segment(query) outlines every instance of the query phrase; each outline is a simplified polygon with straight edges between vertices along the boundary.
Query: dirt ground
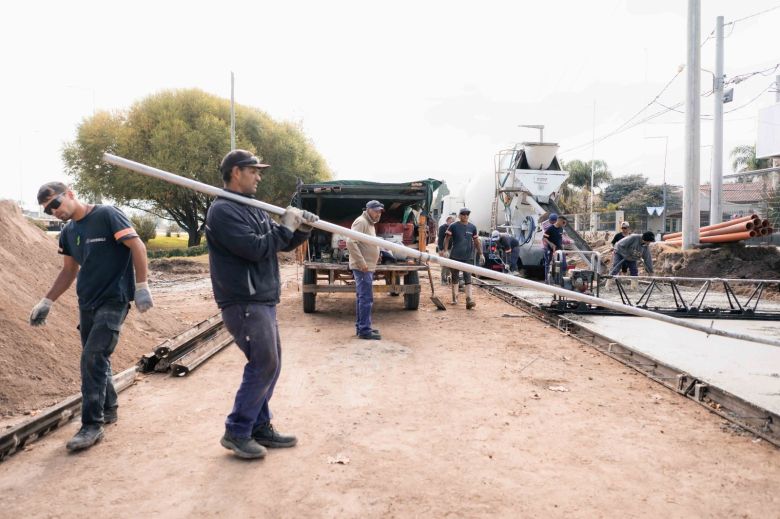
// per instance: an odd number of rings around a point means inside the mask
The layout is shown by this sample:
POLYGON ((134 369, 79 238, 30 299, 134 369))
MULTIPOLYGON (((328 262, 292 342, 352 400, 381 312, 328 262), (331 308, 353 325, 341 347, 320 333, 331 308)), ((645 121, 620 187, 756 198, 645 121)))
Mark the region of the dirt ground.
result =
MULTIPOLYGON (((299 435, 297 448, 273 451, 262 461, 240 461, 219 445, 225 414, 229 412, 244 362, 238 348, 231 346, 184 379, 149 374, 120 395, 120 421, 108 427, 104 441, 86 452, 69 455, 63 445, 79 426, 73 422, 0 464, 1 517, 126 517, 130 516, 211 517, 770 517, 779 509, 780 451, 763 441, 739 433, 714 414, 480 291, 476 310, 467 311, 461 306, 438 312, 424 294, 419 312, 404 311, 401 299, 378 295, 374 323, 383 332, 383 341, 365 341, 354 338, 353 301, 348 295, 318 296, 317 314, 303 315, 298 285, 300 272, 289 263, 282 268, 285 287, 279 309, 284 365, 272 404, 278 429, 299 435)), ((209 284, 190 281, 159 308, 161 314, 185 315, 190 302, 210 296, 209 284)))

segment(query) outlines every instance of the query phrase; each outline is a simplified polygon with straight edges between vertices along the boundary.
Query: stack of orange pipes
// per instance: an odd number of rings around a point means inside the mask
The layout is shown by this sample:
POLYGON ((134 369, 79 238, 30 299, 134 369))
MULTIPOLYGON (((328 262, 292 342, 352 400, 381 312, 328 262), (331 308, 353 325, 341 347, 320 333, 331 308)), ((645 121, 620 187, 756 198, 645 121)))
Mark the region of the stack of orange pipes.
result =
MULTIPOLYGON (((740 241, 758 236, 766 236, 774 232, 768 220, 762 219, 756 214, 746 216, 700 228, 700 243, 723 243, 740 241)), ((663 238, 664 243, 675 246, 682 245, 682 232, 666 234, 663 238)))

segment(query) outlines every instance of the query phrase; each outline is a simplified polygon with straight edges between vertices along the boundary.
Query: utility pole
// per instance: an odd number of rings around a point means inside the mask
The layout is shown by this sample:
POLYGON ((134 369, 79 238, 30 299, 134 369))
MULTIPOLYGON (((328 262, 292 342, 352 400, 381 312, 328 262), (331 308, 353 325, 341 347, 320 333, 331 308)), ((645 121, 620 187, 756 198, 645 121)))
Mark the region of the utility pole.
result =
POLYGON ((235 73, 231 72, 231 105, 230 112, 231 120, 230 124, 231 128, 230 130, 231 132, 231 151, 236 149, 235 126, 235 116, 234 93, 234 74, 235 73))
POLYGON ((591 171, 590 194, 590 213, 591 231, 598 230, 593 227, 594 218, 593 219, 594 179, 595 157, 595 148, 596 106, 596 102, 594 98, 593 107, 592 149, 591 171))
POLYGON ((716 58, 713 90, 714 94, 713 126, 714 130, 713 145, 713 160, 711 178, 710 207, 710 225, 721 223, 723 211, 722 199, 723 155, 723 110, 724 72, 724 38, 723 34, 724 24, 724 16, 718 16, 716 23, 716 58))
POLYGON ((700 19, 701 7, 700 0, 688 0, 687 23, 687 60, 686 83, 685 116, 685 154, 684 167, 685 175, 682 214, 682 250, 690 249, 699 243, 700 214, 699 209, 700 161, 700 100, 699 96, 700 88, 700 19))

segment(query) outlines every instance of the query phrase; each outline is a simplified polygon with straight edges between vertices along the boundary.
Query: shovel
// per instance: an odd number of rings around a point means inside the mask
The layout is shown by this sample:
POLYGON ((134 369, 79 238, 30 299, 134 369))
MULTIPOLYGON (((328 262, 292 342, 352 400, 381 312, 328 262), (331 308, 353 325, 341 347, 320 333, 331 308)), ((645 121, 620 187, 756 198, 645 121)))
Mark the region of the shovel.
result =
POLYGON ((431 270, 429 264, 427 267, 427 271, 431 287, 431 295, 430 299, 432 303, 436 306, 438 310, 442 310, 446 311, 447 309, 443 302, 439 298, 435 296, 434 284, 432 278, 431 270))

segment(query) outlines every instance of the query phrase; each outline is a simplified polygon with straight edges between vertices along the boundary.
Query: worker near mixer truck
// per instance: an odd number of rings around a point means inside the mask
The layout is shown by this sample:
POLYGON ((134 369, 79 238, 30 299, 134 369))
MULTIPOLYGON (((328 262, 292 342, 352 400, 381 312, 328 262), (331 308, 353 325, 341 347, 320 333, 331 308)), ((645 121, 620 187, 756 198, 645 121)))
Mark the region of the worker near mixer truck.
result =
MULTIPOLYGON (((551 265, 555 259, 556 252, 563 249, 563 228, 566 222, 565 218, 559 216, 555 213, 550 213, 548 220, 550 226, 544 231, 543 238, 544 269, 545 277, 545 282, 551 283, 550 272, 551 265)), ((565 255, 562 255, 561 272, 565 272, 567 268, 565 255)))
POLYGON ((637 262, 641 259, 648 274, 653 275, 653 266, 651 253, 648 245, 656 240, 653 231, 647 231, 642 234, 631 234, 618 241, 615 247, 615 260, 610 271, 609 276, 616 276, 623 263, 627 263, 631 276, 638 276, 638 270, 637 262))
POLYGON ((88 448, 104 437, 104 425, 116 422, 118 405, 117 394, 113 384, 110 357, 117 345, 122 325, 130 307, 129 303, 134 300, 139 311, 144 312, 153 307, 153 300, 147 284, 147 269, 146 248, 126 216, 117 208, 105 205, 94 205, 81 202, 64 183, 50 182, 40 187, 37 198, 45 213, 67 222, 59 237, 59 252, 63 257, 63 267, 47 294, 33 309, 30 316, 30 325, 39 326, 44 324, 54 302, 77 280, 77 293, 79 309, 79 328, 82 346, 80 366, 82 402, 81 411, 81 428, 65 447, 72 452, 88 448))
MULTIPOLYGON (((631 234, 630 229, 630 225, 627 221, 621 222, 621 230, 612 237, 611 244, 613 249, 613 253, 612 264, 616 264, 615 249, 617 242, 631 234)), ((628 271, 628 265, 626 262, 622 262, 621 271, 625 275, 628 271)))
MULTIPOLYGON (((281 283, 277 252, 291 251, 309 238, 312 228, 309 224, 317 220, 317 215, 288 206, 277 225, 263 209, 218 196, 208 210, 206 221, 210 272, 214 296, 226 327, 247 359, 231 413, 227 417, 220 444, 240 458, 263 458, 267 448, 293 447, 297 442, 296 436, 280 434, 271 423, 272 414, 268 406, 281 370, 281 347, 275 306, 280 302, 281 283)), ((230 152, 221 160, 220 168, 225 190, 253 200, 264 170, 269 167, 249 151, 238 149, 230 152)))
MULTIPOLYGON (((477 229, 475 225, 469 222, 470 209, 464 207, 458 211, 458 220, 450 225, 445 234, 444 247, 444 255, 453 260, 473 265, 478 256, 482 255, 477 229)), ((471 311, 476 305, 473 295, 471 273, 463 271, 464 289, 466 295, 466 308, 471 311)), ((451 268, 452 280, 451 284, 452 298, 451 304, 457 304, 459 271, 451 268)))
POLYGON ((520 244, 518 239, 508 233, 500 233, 497 229, 491 232, 491 241, 495 242, 497 246, 504 254, 507 259, 510 273, 514 274, 518 272, 518 264, 520 249, 520 244))
MULTIPOLYGON (((371 340, 381 340, 381 335, 378 329, 372 328, 373 286, 373 278, 377 263, 380 257, 380 250, 378 246, 348 238, 347 245, 349 252, 349 266, 352 271, 356 290, 356 334, 360 339, 371 340)), ((377 200, 372 200, 366 203, 365 209, 361 215, 355 219, 351 227, 355 231, 372 236, 376 236, 375 226, 380 220, 385 206, 377 200)))
MULTIPOLYGON (((446 219, 444 224, 438 227, 437 244, 437 253, 440 254, 444 251, 444 241, 446 234, 446 232, 449 227, 456 219, 456 213, 451 213, 446 219)), ((442 286, 446 286, 449 282, 450 271, 447 267, 441 266, 441 282, 442 286)), ((450 250, 452 245, 450 242, 450 250)))

